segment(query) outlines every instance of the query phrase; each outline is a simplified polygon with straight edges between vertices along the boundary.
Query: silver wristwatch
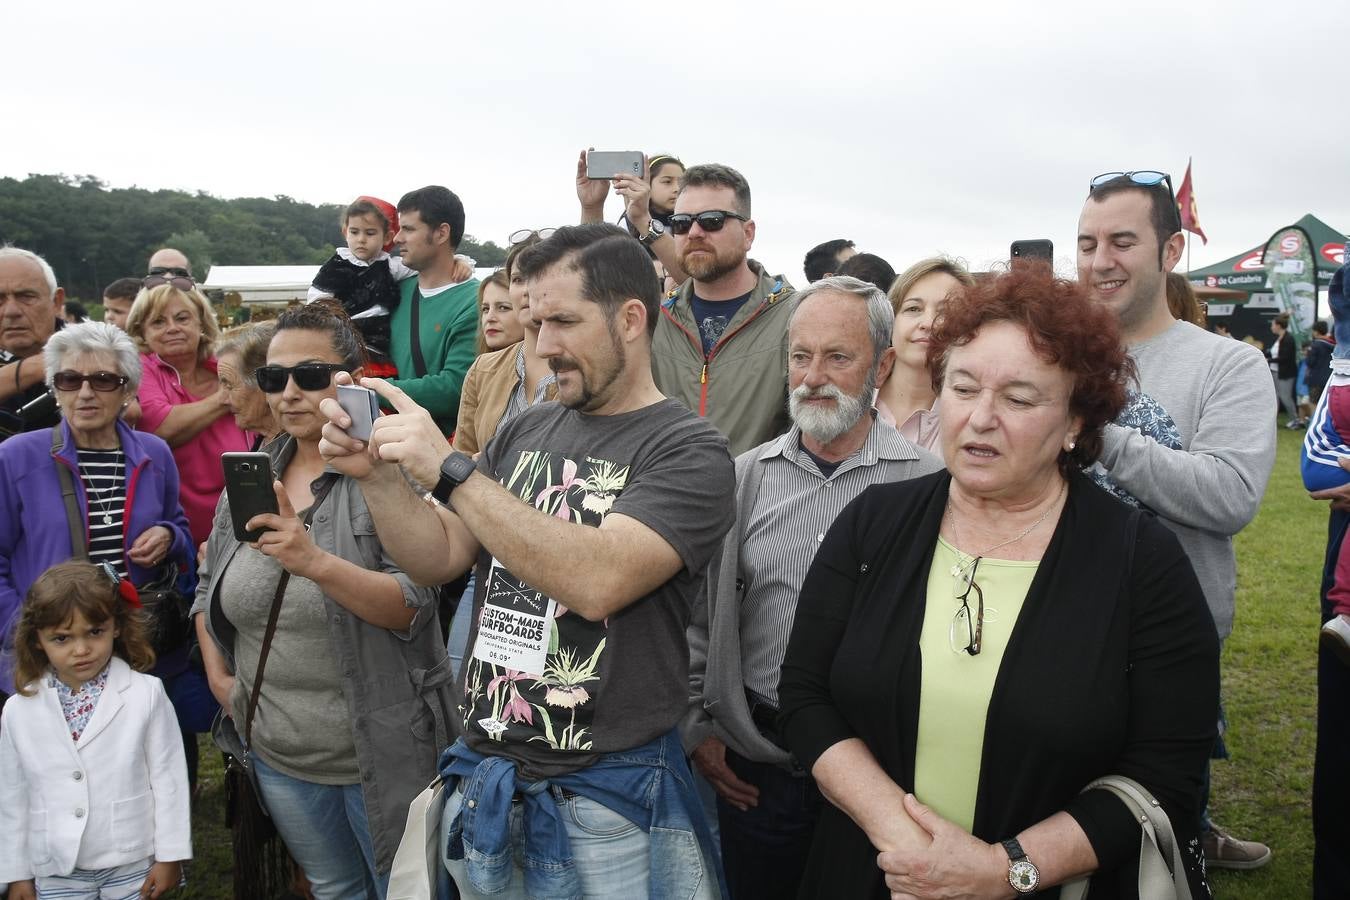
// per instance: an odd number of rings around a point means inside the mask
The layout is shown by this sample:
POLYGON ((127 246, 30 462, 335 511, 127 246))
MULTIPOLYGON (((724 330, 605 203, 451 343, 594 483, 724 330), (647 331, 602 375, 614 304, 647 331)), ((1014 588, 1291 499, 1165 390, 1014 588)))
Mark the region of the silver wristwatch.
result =
POLYGON ((661 222, 654 217, 649 220, 649 226, 646 232, 638 236, 639 243, 647 245, 653 242, 665 233, 665 229, 661 222))

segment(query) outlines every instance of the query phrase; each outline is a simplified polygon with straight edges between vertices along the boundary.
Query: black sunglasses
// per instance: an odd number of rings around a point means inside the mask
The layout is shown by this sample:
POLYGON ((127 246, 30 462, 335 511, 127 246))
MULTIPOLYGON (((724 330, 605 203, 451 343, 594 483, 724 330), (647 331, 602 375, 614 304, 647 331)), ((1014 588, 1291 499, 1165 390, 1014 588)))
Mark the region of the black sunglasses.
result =
POLYGON ((66 370, 54 374, 52 380, 54 387, 63 391, 76 391, 80 390, 84 382, 88 381, 93 390, 101 392, 112 392, 128 383, 129 379, 125 376, 107 372, 98 372, 87 374, 74 371, 66 370))
POLYGON ((748 217, 732 211, 722 210, 709 210, 694 215, 684 214, 676 214, 670 217, 669 224, 670 231, 676 235, 682 235, 688 233, 696 221, 704 232, 717 232, 723 228, 728 218, 736 219, 743 222, 748 221, 748 217))
MULTIPOLYGON (((164 284, 170 284, 180 291, 186 292, 195 288, 195 283, 189 275, 183 274, 168 275, 153 273, 142 279, 142 286, 147 289, 154 288, 164 284)), ((180 268, 177 272, 183 272, 180 268)))
POLYGON ((337 371, 350 371, 350 367, 344 364, 323 363, 309 362, 290 367, 267 365, 257 368, 253 373, 259 389, 266 393, 277 393, 284 390, 289 379, 293 377, 299 389, 307 391, 325 390, 331 384, 332 374, 337 371))
POLYGON ((157 266, 149 268, 147 275, 162 275, 186 277, 191 278, 191 274, 185 267, 174 267, 157 266))

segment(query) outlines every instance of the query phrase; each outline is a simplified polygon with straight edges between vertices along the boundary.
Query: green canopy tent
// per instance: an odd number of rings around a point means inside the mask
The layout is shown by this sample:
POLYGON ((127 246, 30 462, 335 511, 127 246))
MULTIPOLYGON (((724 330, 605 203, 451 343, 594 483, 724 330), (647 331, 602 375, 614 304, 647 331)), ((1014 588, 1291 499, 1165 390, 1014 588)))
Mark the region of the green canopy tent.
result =
MULTIPOLYGON (((1271 291, 1263 259, 1266 241, 1249 250, 1207 267, 1190 271, 1187 278, 1196 288, 1215 288, 1239 291, 1247 296, 1222 303, 1210 303, 1208 310, 1211 320, 1225 322, 1236 337, 1251 335, 1264 344, 1270 340, 1269 319, 1283 310, 1281 303, 1271 291)), ((1345 260, 1347 235, 1333 228, 1311 214, 1307 214, 1296 222, 1284 227, 1299 227, 1309 236, 1316 272, 1316 286, 1321 293, 1328 288, 1333 274, 1345 260)), ((1272 234, 1284 229, 1272 229, 1272 234)))
MULTIPOLYGON (((1241 290, 1249 294, 1266 291, 1266 274, 1262 261, 1265 241, 1248 251, 1207 267, 1190 271, 1187 277, 1193 285, 1241 290)), ((1347 235, 1334 229, 1310 213, 1291 225, 1303 228, 1312 240, 1317 272, 1317 283, 1319 290, 1325 290, 1329 285, 1333 273, 1343 264, 1347 235)))

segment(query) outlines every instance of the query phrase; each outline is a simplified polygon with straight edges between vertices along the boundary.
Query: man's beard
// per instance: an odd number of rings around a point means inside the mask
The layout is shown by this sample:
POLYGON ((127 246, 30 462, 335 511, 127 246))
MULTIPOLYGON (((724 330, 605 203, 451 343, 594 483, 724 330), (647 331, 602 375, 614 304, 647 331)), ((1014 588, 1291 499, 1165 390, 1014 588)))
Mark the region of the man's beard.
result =
POLYGON ((680 256, 679 262, 684 271, 697 281, 704 282, 715 281, 736 270, 744 261, 744 254, 735 259, 726 259, 719 256, 715 248, 705 244, 688 250, 680 256), (694 256, 692 251, 705 251, 705 255, 694 256))
POLYGON ((623 374, 626 363, 626 353, 622 343, 611 335, 613 353, 607 365, 601 366, 595 370, 596 380, 593 385, 574 359, 567 357, 549 359, 550 368, 556 376, 559 372, 574 371, 578 374, 580 382, 579 393, 575 398, 566 399, 559 393, 558 400, 566 407, 588 413, 610 399, 606 396, 597 401, 597 393, 606 391, 623 374))
POLYGON ((836 386, 827 384, 813 390, 802 384, 789 394, 789 415, 802 432, 822 444, 828 444, 853 428, 870 409, 873 386, 870 377, 862 395, 857 397, 848 396, 836 386), (807 404, 808 399, 832 398, 835 402, 833 409, 823 408, 807 404))

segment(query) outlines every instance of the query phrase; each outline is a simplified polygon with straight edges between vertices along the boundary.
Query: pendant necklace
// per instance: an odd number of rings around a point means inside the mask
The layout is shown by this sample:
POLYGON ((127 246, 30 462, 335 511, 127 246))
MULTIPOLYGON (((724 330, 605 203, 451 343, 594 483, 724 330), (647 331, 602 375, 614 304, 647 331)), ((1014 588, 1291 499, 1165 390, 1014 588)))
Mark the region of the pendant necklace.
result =
MULTIPOLYGON (((958 558, 965 557, 966 562, 960 562, 952 567, 951 573, 954 578, 958 578, 962 576, 966 567, 971 565, 977 559, 985 558, 992 552, 1021 540, 1042 524, 1057 506, 1065 490, 1066 483, 1062 481, 1055 501, 1032 524, 1015 536, 989 547, 973 556, 969 556, 953 546, 958 558)), ((952 507, 950 499, 943 517, 954 526, 954 517, 951 516, 952 507)))
MULTIPOLYGON (((94 488, 92 478, 82 464, 76 463, 85 481, 85 485, 90 496, 97 501, 99 510, 102 514, 101 521, 104 526, 110 526, 114 523, 111 513, 111 498, 105 499, 102 491, 94 488)), ((115 493, 115 488, 107 488, 110 494, 115 493)))

